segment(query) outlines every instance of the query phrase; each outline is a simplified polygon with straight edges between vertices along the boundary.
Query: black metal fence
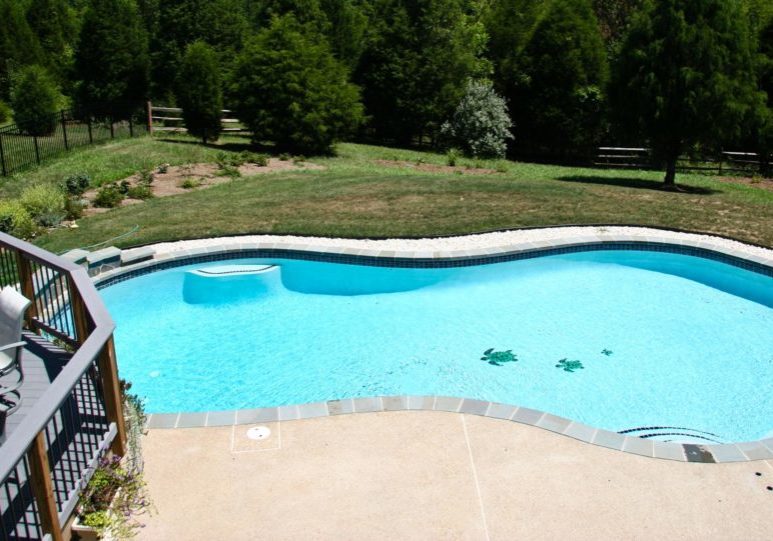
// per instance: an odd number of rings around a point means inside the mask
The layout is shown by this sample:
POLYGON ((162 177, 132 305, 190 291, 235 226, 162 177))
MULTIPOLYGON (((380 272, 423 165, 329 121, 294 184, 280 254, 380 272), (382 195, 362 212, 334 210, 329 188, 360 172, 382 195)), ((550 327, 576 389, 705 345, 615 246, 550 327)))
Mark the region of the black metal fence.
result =
MULTIPOLYGON (((771 164, 765 157, 753 152, 729 151, 723 151, 716 154, 699 156, 681 156, 677 163, 677 170, 685 172, 694 171, 724 175, 739 175, 743 176, 762 175, 769 175, 771 171, 771 164)), ((611 147, 599 147, 596 154, 593 158, 593 165, 599 167, 621 169, 662 169, 662 164, 658 164, 649 148, 611 147)))
POLYGON ((50 157, 75 148, 122 137, 132 137, 148 133, 147 118, 144 108, 132 114, 119 117, 109 114, 96 114, 90 111, 75 109, 66 109, 52 115, 35 119, 31 121, 12 124, 0 128, 0 174, 6 176, 42 162, 50 157))

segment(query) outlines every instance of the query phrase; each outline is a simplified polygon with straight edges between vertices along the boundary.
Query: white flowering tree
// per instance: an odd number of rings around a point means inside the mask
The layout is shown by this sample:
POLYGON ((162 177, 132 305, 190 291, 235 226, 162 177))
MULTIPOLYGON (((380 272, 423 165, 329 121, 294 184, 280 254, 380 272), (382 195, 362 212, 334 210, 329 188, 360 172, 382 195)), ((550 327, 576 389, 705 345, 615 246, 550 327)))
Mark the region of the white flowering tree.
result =
POLYGON ((495 92, 491 82, 487 80, 469 80, 465 92, 451 119, 443 124, 441 128, 441 135, 452 145, 461 149, 465 154, 476 157, 504 157, 508 140, 514 139, 510 129, 512 125, 504 99, 495 92))

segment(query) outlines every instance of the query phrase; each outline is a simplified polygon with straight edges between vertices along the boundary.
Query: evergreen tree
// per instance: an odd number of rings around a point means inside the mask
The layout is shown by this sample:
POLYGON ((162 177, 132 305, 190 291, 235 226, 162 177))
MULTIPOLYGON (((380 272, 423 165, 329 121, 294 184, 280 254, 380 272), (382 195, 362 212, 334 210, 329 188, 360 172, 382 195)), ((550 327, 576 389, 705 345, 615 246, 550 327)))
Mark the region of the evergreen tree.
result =
POLYGON ((56 77, 60 84, 66 83, 66 78, 72 57, 72 52, 76 34, 74 15, 66 0, 31 0, 27 13, 27 20, 32 31, 36 34, 42 49, 45 54, 49 71, 56 77))
POLYGON ((251 128, 255 140, 272 140, 278 149, 306 153, 329 152, 334 143, 351 133, 362 120, 362 107, 360 103, 358 89, 347 81, 347 70, 332 54, 324 37, 306 26, 299 24, 292 14, 272 19, 269 27, 261 31, 245 47, 238 59, 233 81, 238 117, 251 128))
POLYGON ((463 12, 461 0, 418 0, 411 2, 400 0, 374 0, 366 47, 355 75, 355 81, 362 86, 365 105, 373 128, 379 137, 394 140, 404 144, 410 143, 415 136, 438 129, 443 120, 448 118, 461 97, 468 78, 487 74, 489 66, 482 58, 484 42, 480 38, 480 28, 463 12))
POLYGON ((168 98, 174 86, 180 63, 188 45, 199 40, 206 42, 216 51, 224 80, 228 78, 236 55, 240 50, 250 31, 243 0, 164 0, 159 6, 159 39, 154 43, 152 48, 154 94, 161 99, 168 98))
POLYGON ((6 100, 10 97, 11 77, 13 71, 26 65, 43 63, 44 59, 40 44, 28 24, 21 4, 16 0, 0 0, 0 99, 6 100))
POLYGON ((195 42, 189 46, 181 63, 178 78, 178 85, 177 98, 178 104, 183 110, 183 116, 186 128, 189 134, 201 138, 204 145, 209 141, 217 140, 221 131, 221 120, 223 105, 220 73, 216 54, 212 48, 203 42, 195 42))
POLYGON ((55 130, 56 124, 55 114, 60 108, 62 97, 53 79, 42 66, 30 65, 20 69, 15 75, 12 89, 11 104, 14 114, 15 121, 23 131, 31 135, 49 135, 55 130))
POLYGON ((675 187, 676 162, 680 154, 698 143, 710 149, 730 140, 738 140, 758 109, 762 98, 756 88, 756 76, 748 27, 737 0, 662 0, 655 2, 647 0, 644 10, 634 18, 630 31, 623 45, 611 89, 618 118, 628 130, 637 129, 647 139, 655 154, 666 165, 665 187, 675 187))
POLYGON ((78 101, 83 106, 118 115, 128 115, 147 97, 149 81, 149 62, 147 34, 139 14, 135 0, 91 0, 84 16, 75 62, 75 71, 78 84, 78 101))
POLYGON ((353 0, 321 0, 321 9, 325 13, 328 23, 325 31, 334 55, 351 69, 355 68, 365 47, 365 34, 368 22, 368 18, 361 6, 353 0))
POLYGON ((585 158, 591 151, 601 134, 604 100, 602 90, 606 84, 608 73, 606 52, 596 19, 588 0, 555 0, 539 21, 518 55, 514 57, 506 67, 508 71, 504 90, 515 123, 521 132, 527 135, 519 146, 525 153, 543 156, 560 156, 564 158, 585 158))

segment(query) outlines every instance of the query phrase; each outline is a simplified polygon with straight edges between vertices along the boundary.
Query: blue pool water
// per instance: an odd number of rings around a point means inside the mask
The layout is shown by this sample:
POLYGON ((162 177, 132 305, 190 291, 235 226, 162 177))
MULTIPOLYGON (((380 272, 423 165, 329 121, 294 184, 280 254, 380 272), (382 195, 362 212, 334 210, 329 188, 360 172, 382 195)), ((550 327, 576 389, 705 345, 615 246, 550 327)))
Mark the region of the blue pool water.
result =
POLYGON ((417 269, 374 267, 278 259, 256 259, 200 264, 152 273, 105 288, 101 292, 117 324, 116 344, 121 376, 132 381, 151 412, 201 411, 275 406, 350 397, 407 394, 468 397, 530 407, 614 431, 647 426, 685 427, 717 434, 719 441, 744 441, 770 436, 773 426, 773 278, 698 257, 641 251, 596 251, 461 268, 417 269), (260 274, 223 273, 213 277, 188 271, 227 265, 278 265, 260 274), (491 347, 496 352, 511 350, 518 360, 496 366, 480 359, 491 347), (580 361, 583 367, 572 372, 555 367, 561 360, 580 361))

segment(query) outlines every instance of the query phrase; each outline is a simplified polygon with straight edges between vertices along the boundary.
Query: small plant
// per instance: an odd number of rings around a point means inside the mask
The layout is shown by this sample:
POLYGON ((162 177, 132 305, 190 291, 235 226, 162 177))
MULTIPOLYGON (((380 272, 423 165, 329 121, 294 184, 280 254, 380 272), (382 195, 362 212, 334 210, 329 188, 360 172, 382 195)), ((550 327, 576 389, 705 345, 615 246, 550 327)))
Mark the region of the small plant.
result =
POLYGON ((86 206, 86 202, 76 197, 68 197, 65 202, 65 206, 66 218, 69 220, 76 220, 82 217, 86 206))
POLYGON ((446 157, 447 165, 453 167, 455 167, 458 159, 459 158, 459 154, 457 150, 452 148, 448 150, 446 157))
POLYGON ((170 168, 170 164, 166 163, 157 166, 156 172, 159 174, 166 174, 168 171, 169 166, 170 168))
POLYGON ((144 169, 139 172, 139 184, 149 185, 153 183, 154 177, 154 173, 148 169, 144 169))
POLYGON ((216 154, 215 158, 215 162, 219 169, 222 169, 230 163, 227 153, 221 151, 216 154))
POLYGON ((279 160, 282 161, 289 161, 293 158, 292 157, 289 153, 283 153, 279 155, 279 160))
POLYGON ((241 173, 237 167, 230 165, 226 165, 222 167, 218 173, 221 176, 228 176, 232 178, 236 178, 241 176, 241 173))
POLYGON ((295 156, 292 161, 295 166, 300 166, 304 165, 305 160, 305 156, 295 156))
POLYGON ((30 215, 37 224, 46 227, 54 227, 59 225, 66 215, 65 206, 65 197, 64 193, 58 186, 51 184, 38 184, 25 189, 20 196, 20 203, 26 208, 30 215))
POLYGON ((270 159, 268 155, 264 154, 253 154, 250 161, 260 167, 265 167, 269 165, 269 161, 270 159))
POLYGON ((80 196, 87 190, 91 183, 91 179, 89 175, 85 173, 79 173, 68 176, 61 184, 62 189, 70 196, 80 196))
POLYGON ((511 350, 501 351, 495 351, 492 347, 483 352, 482 361, 486 361, 491 365, 498 366, 502 366, 502 363, 514 362, 518 361, 517 357, 511 350))
POLYGON ((80 496, 77 512, 83 524, 96 529, 99 537, 103 537, 108 534, 117 539, 126 539, 134 536, 136 530, 140 525, 133 516, 150 506, 142 473, 136 470, 124 468, 120 455, 110 458, 102 458, 80 496))
POLYGON ((584 369, 581 361, 577 360, 572 360, 570 361, 566 358, 559 360, 555 367, 563 369, 566 372, 572 373, 579 369, 584 369))
POLYGON ((496 167, 496 171, 499 173, 507 173, 509 169, 505 162, 499 162, 496 167))
POLYGON ((94 202, 95 206, 103 208, 113 208, 119 206, 125 197, 125 193, 119 185, 113 182, 103 185, 97 192, 94 202))
POLYGON ((149 185, 143 183, 137 184, 139 185, 129 187, 129 188, 126 194, 128 198, 140 200, 146 200, 154 197, 153 192, 149 185))
POLYGON ((179 184, 179 188, 180 187, 187 190, 194 189, 200 187, 202 183, 201 180, 193 178, 186 178, 179 184))
POLYGON ((131 186, 128 180, 123 180, 117 185, 120 192, 124 195, 128 194, 128 192, 131 186))
POLYGON ((0 201, 0 231, 24 239, 31 238, 35 234, 37 227, 33 219, 27 210, 20 202, 13 200, 0 201))

